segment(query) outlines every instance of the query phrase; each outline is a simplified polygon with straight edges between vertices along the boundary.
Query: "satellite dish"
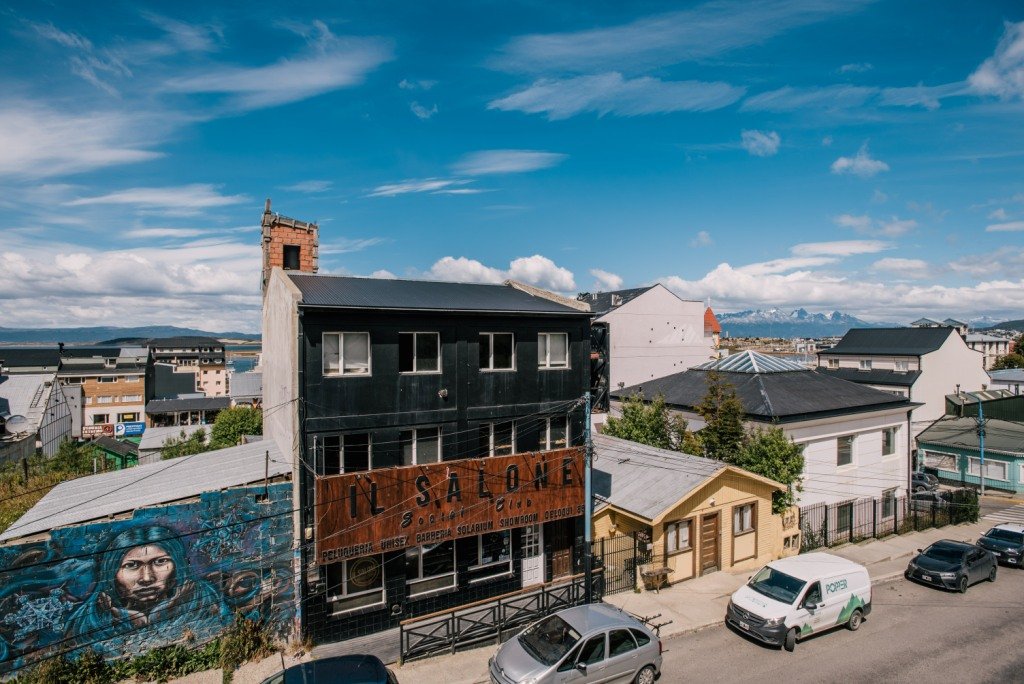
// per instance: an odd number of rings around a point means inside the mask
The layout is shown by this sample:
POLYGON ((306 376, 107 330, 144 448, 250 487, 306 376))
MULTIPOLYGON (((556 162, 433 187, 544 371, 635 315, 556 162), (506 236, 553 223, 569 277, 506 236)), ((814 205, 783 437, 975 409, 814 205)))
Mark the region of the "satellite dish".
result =
POLYGON ((29 430, 29 421, 24 415, 14 415, 7 419, 5 427, 8 433, 14 435, 29 430))

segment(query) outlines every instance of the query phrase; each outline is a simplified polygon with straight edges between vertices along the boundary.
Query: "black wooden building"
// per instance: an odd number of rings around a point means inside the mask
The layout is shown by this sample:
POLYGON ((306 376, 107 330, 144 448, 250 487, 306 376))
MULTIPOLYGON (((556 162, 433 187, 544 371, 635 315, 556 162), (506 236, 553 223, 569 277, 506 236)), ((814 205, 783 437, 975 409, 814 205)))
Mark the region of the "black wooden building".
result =
MULTIPOLYGON (((283 318, 277 308, 288 305, 297 309, 297 333, 289 349, 274 349, 265 330, 264 367, 271 366, 277 354, 297 354, 296 405, 298 476, 304 540, 302 562, 302 631, 316 641, 339 640, 393 627, 406 618, 468 603, 579 572, 582 560, 576 551, 583 534, 583 516, 494 531, 319 564, 314 550, 321 505, 344 506, 345 502, 315 502, 316 479, 332 475, 561 448, 583 444, 585 414, 582 398, 590 386, 590 313, 577 303, 513 283, 495 285, 337 277, 274 270, 265 304, 264 328, 283 318), (292 300, 275 295, 275 278, 286 282, 292 300)), ((265 412, 285 402, 266 396, 265 412)))

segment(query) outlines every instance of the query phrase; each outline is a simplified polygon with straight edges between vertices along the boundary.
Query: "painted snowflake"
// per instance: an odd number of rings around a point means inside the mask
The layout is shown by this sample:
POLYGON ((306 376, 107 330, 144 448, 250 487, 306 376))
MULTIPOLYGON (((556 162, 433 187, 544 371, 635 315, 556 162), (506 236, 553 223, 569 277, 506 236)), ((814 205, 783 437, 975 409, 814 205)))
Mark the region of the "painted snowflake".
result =
POLYGON ((26 595, 19 596, 17 600, 18 609, 14 612, 3 617, 4 624, 16 626, 15 640, 20 641, 30 635, 44 630, 53 631, 61 631, 64 625, 65 617, 73 609, 74 604, 64 598, 63 589, 55 588, 50 591, 49 595, 35 599, 31 599, 26 595))

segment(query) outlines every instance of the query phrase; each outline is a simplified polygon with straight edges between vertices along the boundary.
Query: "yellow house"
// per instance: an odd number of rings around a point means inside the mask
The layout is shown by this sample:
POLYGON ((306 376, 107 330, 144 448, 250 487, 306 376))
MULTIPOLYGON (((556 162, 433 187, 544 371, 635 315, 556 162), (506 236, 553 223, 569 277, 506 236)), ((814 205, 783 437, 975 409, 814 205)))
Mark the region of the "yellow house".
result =
MULTIPOLYGON (((666 450, 600 434, 595 436, 593 483, 596 502, 592 525, 600 556, 601 539, 613 540, 625 534, 636 539, 638 569, 666 569, 670 584, 718 570, 744 570, 758 567, 773 559, 799 552, 799 530, 796 507, 781 515, 772 513, 772 492, 786 490, 783 484, 721 462, 666 450)), ((620 568, 606 563, 606 574, 620 572, 620 568)))

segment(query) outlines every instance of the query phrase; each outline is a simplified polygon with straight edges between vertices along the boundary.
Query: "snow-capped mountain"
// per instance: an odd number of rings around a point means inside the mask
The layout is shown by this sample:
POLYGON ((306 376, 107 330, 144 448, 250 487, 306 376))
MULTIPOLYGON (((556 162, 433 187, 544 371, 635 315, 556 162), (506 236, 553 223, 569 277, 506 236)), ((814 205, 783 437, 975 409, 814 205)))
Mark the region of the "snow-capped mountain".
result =
POLYGON ((786 338, 803 337, 842 336, 850 327, 881 327, 882 324, 872 324, 854 316, 837 311, 812 313, 803 308, 787 312, 781 309, 753 310, 719 314, 718 318, 724 334, 733 337, 781 337, 786 338))

